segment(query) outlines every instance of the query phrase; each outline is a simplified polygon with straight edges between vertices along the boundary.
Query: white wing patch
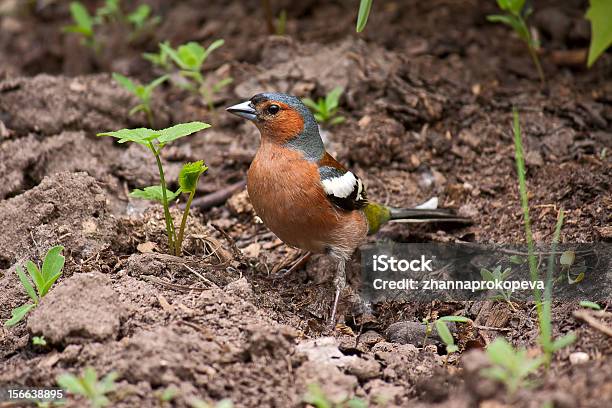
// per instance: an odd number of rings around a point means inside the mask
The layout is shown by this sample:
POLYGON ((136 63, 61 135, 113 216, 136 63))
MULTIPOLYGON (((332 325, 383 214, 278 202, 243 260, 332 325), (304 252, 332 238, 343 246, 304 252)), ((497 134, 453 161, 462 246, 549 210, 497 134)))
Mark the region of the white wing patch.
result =
POLYGON ((349 171, 341 176, 324 179, 322 181, 323 186, 325 191, 328 195, 332 195, 341 198, 346 198, 351 195, 355 188, 356 183, 358 186, 358 197, 360 196, 363 189, 361 181, 355 177, 355 175, 349 171))

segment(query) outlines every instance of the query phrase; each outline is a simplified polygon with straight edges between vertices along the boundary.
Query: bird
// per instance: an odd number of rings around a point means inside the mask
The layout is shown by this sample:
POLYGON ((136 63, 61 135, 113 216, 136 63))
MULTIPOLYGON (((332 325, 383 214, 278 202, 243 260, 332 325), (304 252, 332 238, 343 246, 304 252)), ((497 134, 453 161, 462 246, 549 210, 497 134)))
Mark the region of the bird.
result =
POLYGON ((365 240, 367 235, 375 233, 389 221, 410 222, 451 222, 470 223, 469 219, 458 216, 448 209, 394 208, 368 200, 365 186, 360 178, 340 163, 326 151, 315 117, 298 97, 281 93, 258 93, 248 100, 226 108, 226 111, 252 122, 260 131, 260 144, 247 173, 247 191, 254 210, 268 228, 287 245, 309 252, 326 254, 334 260, 336 267, 333 280, 335 291, 330 322, 335 326, 339 297, 346 284, 346 266, 352 255, 365 240))

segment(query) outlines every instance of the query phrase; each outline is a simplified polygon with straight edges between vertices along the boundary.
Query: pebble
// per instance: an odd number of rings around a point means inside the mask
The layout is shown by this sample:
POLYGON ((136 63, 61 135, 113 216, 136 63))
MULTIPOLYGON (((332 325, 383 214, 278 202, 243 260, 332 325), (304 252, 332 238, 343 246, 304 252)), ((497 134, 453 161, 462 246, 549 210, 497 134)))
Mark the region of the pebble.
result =
POLYGON ((590 358, 588 354, 584 352, 575 352, 570 354, 569 359, 572 365, 582 364, 583 363, 588 362, 590 358))

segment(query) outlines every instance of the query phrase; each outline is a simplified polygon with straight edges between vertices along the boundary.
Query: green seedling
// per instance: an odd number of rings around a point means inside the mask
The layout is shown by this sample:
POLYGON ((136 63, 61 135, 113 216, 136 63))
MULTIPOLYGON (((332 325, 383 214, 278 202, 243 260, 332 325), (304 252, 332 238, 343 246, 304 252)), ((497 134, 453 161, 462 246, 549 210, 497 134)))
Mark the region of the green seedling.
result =
POLYGON ((526 20, 532 12, 531 7, 525 7, 525 0, 497 0, 497 4, 501 10, 506 12, 505 14, 491 15, 487 16, 487 20, 492 22, 505 24, 511 27, 525 44, 536 68, 542 84, 545 84, 545 77, 537 53, 539 46, 538 42, 533 38, 527 24, 526 20))
POLYGON ((48 250, 43 263, 42 270, 30 260, 26 262, 26 268, 34 284, 34 288, 20 265, 16 265, 16 272, 22 285, 31 299, 33 303, 27 303, 12 310, 12 318, 5 322, 5 327, 13 326, 20 322, 30 311, 38 305, 40 301, 47 293, 60 276, 64 265, 65 259, 60 252, 65 248, 61 246, 55 246, 48 250))
MULTIPOLYGON (((491 271, 490 271, 485 268, 481 269, 480 273, 483 280, 493 282, 505 282, 512 272, 512 268, 506 268, 502 273, 501 266, 498 266, 491 271)), ((511 301, 511 290, 498 289, 498 295, 494 296, 493 299, 500 299, 505 301, 512 309, 512 310, 516 311, 515 307, 511 301)))
POLYGON ((583 300, 584 301, 580 301, 579 305, 582 307, 587 308, 594 310, 601 310, 601 306, 600 305, 596 303, 591 301, 583 300))
POLYGON ((63 27, 63 31, 69 33, 74 33, 80 35, 82 44, 92 49, 96 52, 99 52, 100 46, 95 37, 94 26, 97 23, 87 10, 84 5, 79 2, 72 2, 70 5, 70 12, 74 21, 73 25, 63 27))
POLYGON ((140 103, 132 108, 129 113, 130 116, 140 111, 144 112, 148 120, 149 126, 154 127, 154 115, 151 106, 151 98, 154 90, 169 78, 169 75, 164 75, 154 80, 150 83, 146 85, 140 85, 133 82, 133 81, 126 77, 117 73, 113 73, 113 79, 129 92, 136 96, 139 99, 140 103))
POLYGON ((107 394, 115 390, 116 386, 115 381, 118 377, 117 372, 111 372, 99 381, 96 369, 90 367, 86 367, 82 375, 78 377, 72 374, 62 374, 57 377, 57 384, 72 394, 80 395, 88 399, 91 407, 96 408, 106 407, 110 404, 107 394))
POLYGON ((319 98, 316 102, 309 98, 304 98, 302 102, 312 110, 316 119, 320 123, 328 123, 332 126, 344 122, 345 118, 342 116, 337 116, 338 107, 340 98, 343 92, 343 87, 336 87, 327 94, 325 98, 319 98))
POLYGON ((135 190, 131 193, 132 197, 155 201, 162 204, 164 212, 169 251, 177 256, 181 255, 184 230, 189 209, 200 175, 207 170, 202 161, 184 165, 179 176, 180 189, 175 192, 168 190, 160 155, 162 149, 169 143, 199 131, 209 128, 211 125, 201 122, 191 122, 173 126, 162 130, 154 130, 145 128, 131 129, 123 129, 118 131, 99 133, 98 136, 109 136, 118 139, 119 143, 133 142, 147 147, 155 157, 160 178, 160 185, 147 187, 141 190, 135 190), (189 204, 185 209, 178 236, 169 209, 169 203, 178 197, 182 192, 189 193, 189 204))
POLYGON ((164 50, 171 48, 168 40, 159 44, 158 45, 159 49, 159 53, 142 53, 143 58, 149 61, 155 66, 162 68, 166 72, 170 72, 172 68, 172 63, 168 53, 164 50))
POLYGON ((159 16, 152 16, 151 6, 144 4, 139 5, 135 10, 130 13, 126 14, 122 11, 120 0, 105 0, 104 4, 96 10, 94 16, 91 15, 83 4, 77 1, 71 3, 70 8, 71 14, 75 24, 63 28, 64 31, 77 34, 82 37, 82 43, 98 53, 102 47, 96 38, 96 26, 102 26, 109 23, 119 23, 129 27, 130 30, 129 41, 133 40, 146 30, 155 27, 160 21, 159 16))
POLYGON ((176 65, 179 69, 179 74, 187 81, 181 86, 201 96, 206 102, 210 110, 214 108, 212 96, 234 80, 230 77, 225 78, 213 84, 207 82, 202 74, 202 69, 204 64, 212 52, 221 47, 224 43, 224 39, 218 39, 212 43, 206 48, 195 42, 190 42, 179 46, 178 48, 174 49, 167 43, 160 43, 159 45, 161 52, 167 55, 176 65))
POLYGON ((445 344, 447 353, 446 358, 446 362, 448 362, 448 356, 453 353, 460 351, 458 347, 455 343, 452 334, 447 325, 447 322, 464 323, 468 323, 472 321, 469 318, 461 316, 444 316, 437 319, 434 324, 435 324, 436 330, 439 336, 445 344))
POLYGON ((367 408, 368 404, 363 400, 357 397, 351 398, 347 398, 339 402, 333 402, 324 392, 318 384, 314 383, 308 385, 308 389, 304 396, 302 401, 315 407, 316 408, 367 408))
POLYGON ((590 6, 586 13, 586 17, 591 23, 591 40, 588 55, 587 64, 590 68, 604 51, 612 45, 612 17, 612 2, 608 0, 590 0, 590 6))
POLYGON ((46 340, 45 340, 44 336, 34 336, 32 339, 32 344, 35 345, 42 346, 46 346, 47 344, 46 340))
MULTIPOLYGON (((560 233, 563 222, 564 213, 562 209, 558 213, 557 221, 553 237, 546 276, 544 294, 535 285, 534 292, 540 332, 539 342, 544 352, 546 366, 549 366, 553 353, 573 343, 577 338, 572 332, 558 339, 553 339, 552 334, 552 276, 557 245, 559 241, 560 233)), ((515 160, 517 168, 519 191, 524 221, 524 226, 528 249, 528 261, 531 281, 536 282, 540 280, 540 274, 538 268, 538 260, 536 255, 530 218, 525 164, 521 131, 518 112, 515 107, 513 111, 513 128, 515 151, 515 160)))
POLYGON ((362 32, 365 27, 367 23, 373 1, 374 0, 361 0, 359 8, 357 21, 356 26, 356 32, 358 33, 362 32))
POLYGON ((514 394, 519 389, 529 385, 527 377, 538 369, 545 361, 545 357, 531 358, 527 355, 527 350, 523 348, 515 350, 504 338, 496 338, 487 348, 487 356, 492 366, 481 370, 480 374, 487 378, 502 382, 506 387, 510 394, 514 394))
POLYGON ((275 27, 275 31, 276 35, 282 36, 286 34, 287 13, 285 9, 283 9, 279 14, 279 15, 276 21, 275 27))

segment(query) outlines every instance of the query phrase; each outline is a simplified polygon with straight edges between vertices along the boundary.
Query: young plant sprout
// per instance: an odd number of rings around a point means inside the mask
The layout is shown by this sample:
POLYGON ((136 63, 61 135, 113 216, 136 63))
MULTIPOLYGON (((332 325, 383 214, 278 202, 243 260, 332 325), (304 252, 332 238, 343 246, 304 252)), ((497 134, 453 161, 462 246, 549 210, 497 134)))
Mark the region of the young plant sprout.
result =
POLYGON ((89 400, 91 407, 96 408, 106 407, 110 404, 107 394, 115 390, 116 386, 115 381, 118 377, 117 372, 111 372, 99 381, 96 369, 90 367, 86 367, 82 375, 78 377, 72 374, 62 374, 57 377, 57 384, 71 393, 83 396, 89 400))
POLYGON ((447 353, 446 358, 448 362, 448 356, 453 353, 457 352, 459 349, 457 345, 455 344, 454 339, 447 325, 447 322, 464 323, 468 323, 471 321, 469 318, 461 316, 444 316, 439 318, 435 321, 435 325, 437 332, 439 336, 445 344, 447 353))
POLYGON ((340 98, 343 92, 343 87, 336 87, 328 93, 325 98, 318 98, 317 102, 316 102, 309 98, 305 98, 301 101, 312 110, 316 120, 320 123, 328 123, 332 126, 344 122, 345 118, 342 116, 337 116, 336 117, 340 98))
POLYGON ((210 125, 202 122, 191 122, 173 126, 162 130, 154 130, 145 128, 131 129, 124 129, 112 132, 99 133, 98 136, 108 136, 117 138, 119 143, 134 142, 147 147, 155 156, 160 178, 160 185, 146 187, 142 190, 136 189, 130 195, 134 197, 159 202, 163 205, 169 251, 177 256, 181 255, 185 224, 200 175, 208 169, 202 162, 191 163, 184 165, 179 176, 180 189, 175 192, 168 190, 160 157, 160 152, 168 143, 210 127, 210 125), (189 193, 188 204, 185 209, 178 236, 169 209, 169 202, 178 197, 183 192, 189 193))
MULTIPOLYGON (((574 332, 557 339, 553 339, 552 334, 552 274, 555 261, 556 248, 559 238, 564 216, 564 212, 561 208, 558 214, 556 226, 553 237, 545 282, 544 295, 538 287, 534 287, 534 295, 538 317, 540 332, 539 341, 545 355, 545 361, 547 368, 550 363, 553 353, 573 343, 576 339, 574 332)), ((530 278, 532 282, 537 282, 540 276, 530 220, 525 164, 520 125, 518 111, 514 107, 513 112, 513 129, 515 149, 515 158, 517 170, 520 197, 524 220, 524 225, 528 249, 528 260, 530 272, 530 278)))
POLYGON ((64 32, 77 34, 81 36, 81 43, 90 48, 95 52, 99 52, 100 47, 95 37, 94 26, 95 22, 93 17, 89 13, 85 7, 79 2, 72 2, 70 5, 70 11, 75 24, 63 27, 64 32))
POLYGON ((279 14, 278 18, 276 19, 275 30, 275 34, 281 36, 285 35, 286 33, 287 12, 284 8, 279 14))
POLYGON ((172 68, 172 62, 168 54, 165 50, 171 47, 169 41, 166 41, 158 44, 159 49, 159 53, 142 53, 143 58, 149 61, 155 66, 160 67, 165 72, 170 72, 172 68))
POLYGON ((45 336, 36 336, 32 337, 32 344, 36 346, 41 346, 43 347, 47 345, 47 340, 45 340, 45 336))
MULTIPOLYGON (((481 276, 484 281, 497 282, 504 282, 508 278, 512 271, 512 268, 506 268, 502 273, 501 266, 498 266, 491 271, 483 267, 480 272, 481 276)), ((492 299, 502 299, 511 307, 513 311, 517 311, 511 301, 511 290, 497 289, 498 294, 492 299)))
POLYGON ((537 52, 539 45, 536 39, 533 38, 527 24, 526 20, 533 10, 529 7, 525 7, 525 0, 497 0, 497 4, 501 10, 506 12, 505 14, 493 15, 487 16, 488 21, 509 25, 526 44, 530 55, 536 68, 542 84, 545 84, 545 76, 538 57, 537 52))
MULTIPOLYGON (((202 74, 203 65, 211 53, 223 45, 225 40, 220 39, 215 41, 206 48, 195 42, 191 42, 181 45, 177 49, 173 49, 168 43, 159 43, 160 51, 165 54, 178 66, 180 75, 187 80, 185 88, 199 95, 204 99, 211 110, 214 108, 212 96, 234 80, 230 77, 225 78, 211 85, 207 82, 202 74)), ((158 58, 162 59, 162 53, 158 58)))
POLYGON ((480 374, 485 377, 502 382, 506 387, 509 393, 514 394, 518 389, 528 385, 527 378, 530 374, 536 371, 545 360, 544 356, 533 359, 527 355, 527 350, 523 348, 515 350, 505 339, 497 337, 487 348, 487 356, 492 366, 481 370, 480 374))
POLYGON ((105 4, 97 9, 93 17, 82 3, 77 1, 71 3, 70 7, 70 11, 75 24, 63 28, 64 31, 81 35, 83 44, 94 50, 96 53, 100 51, 101 45, 96 39, 96 32, 95 27, 110 23, 119 23, 128 26, 130 30, 129 41, 136 39, 143 32, 156 26, 162 20, 157 16, 151 16, 151 9, 149 5, 143 4, 139 5, 135 10, 128 14, 124 14, 121 8, 120 0, 105 0, 105 4))
POLYGON ((65 260, 65 258, 60 252, 65 248, 61 246, 55 246, 48 250, 43 263, 42 270, 30 260, 26 262, 26 268, 36 289, 32 286, 32 284, 23 271, 20 265, 16 265, 16 272, 20 281, 33 303, 27 303, 12 310, 12 318, 5 322, 4 326, 9 327, 17 324, 34 308, 38 305, 40 301, 49 291, 52 286, 61 275, 65 260))
POLYGON ((140 103, 131 109, 129 113, 130 116, 140 111, 145 113, 150 127, 154 127, 154 115, 151 106, 151 97, 154 89, 166 81, 169 77, 168 75, 164 75, 154 80, 150 83, 146 85, 140 85, 133 82, 133 81, 126 77, 117 73, 112 73, 113 79, 129 92, 136 96, 139 99, 140 103))

